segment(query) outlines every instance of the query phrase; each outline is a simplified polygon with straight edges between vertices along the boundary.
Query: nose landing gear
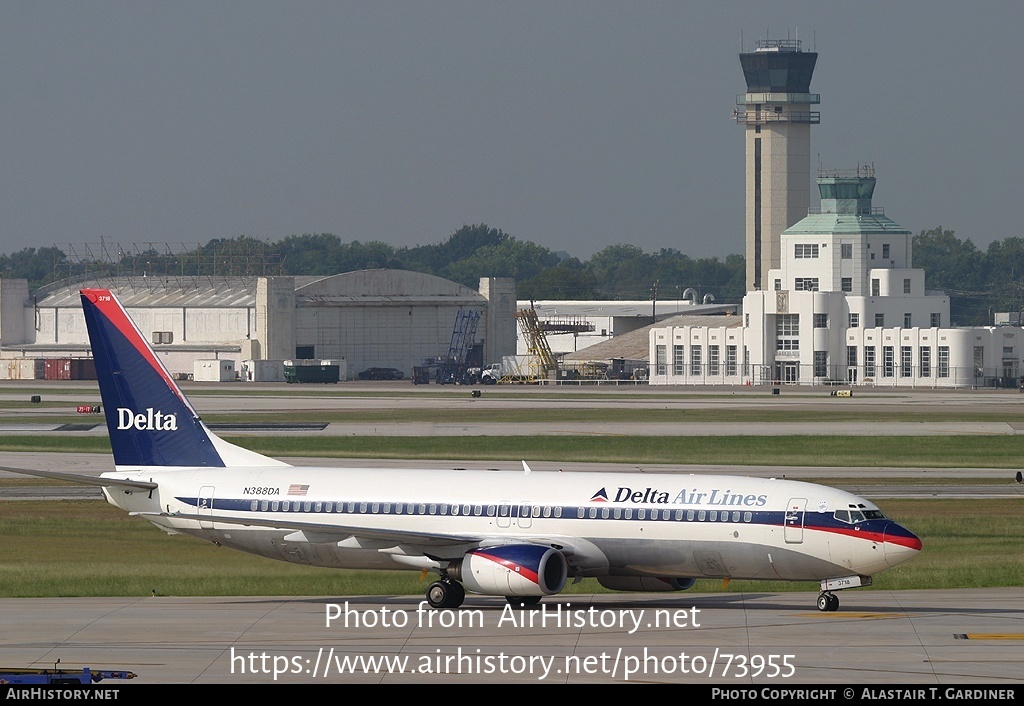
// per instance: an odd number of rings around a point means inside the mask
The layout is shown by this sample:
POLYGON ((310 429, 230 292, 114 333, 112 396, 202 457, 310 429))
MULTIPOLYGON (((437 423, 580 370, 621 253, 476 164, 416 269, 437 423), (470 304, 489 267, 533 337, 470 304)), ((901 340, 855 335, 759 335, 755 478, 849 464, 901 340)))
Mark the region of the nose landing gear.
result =
POLYGON ((838 610, 840 602, 838 596, 830 592, 825 591, 818 596, 817 603, 818 610, 824 612, 833 612, 838 610))

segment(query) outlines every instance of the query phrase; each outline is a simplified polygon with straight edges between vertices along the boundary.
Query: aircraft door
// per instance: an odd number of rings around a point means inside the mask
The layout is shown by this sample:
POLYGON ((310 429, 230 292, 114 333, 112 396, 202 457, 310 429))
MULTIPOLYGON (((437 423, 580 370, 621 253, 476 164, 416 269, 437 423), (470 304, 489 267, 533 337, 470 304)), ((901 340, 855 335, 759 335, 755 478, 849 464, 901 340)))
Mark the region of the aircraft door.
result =
MULTIPOLYGON (((198 499, 197 513, 200 515, 212 515, 214 502, 214 486, 203 486, 200 491, 198 499)), ((203 529, 213 529, 213 522, 201 520, 199 525, 203 529)))
POLYGON ((507 528, 511 527, 512 505, 509 501, 503 501, 498 504, 496 522, 497 527, 502 528, 507 528))
POLYGON ((533 506, 527 503, 523 503, 519 505, 518 520, 518 526, 521 528, 529 528, 532 526, 533 506))
POLYGON ((786 543, 802 543, 803 539, 804 522, 806 503, 806 499, 802 498, 793 498, 788 501, 784 521, 784 534, 786 543))

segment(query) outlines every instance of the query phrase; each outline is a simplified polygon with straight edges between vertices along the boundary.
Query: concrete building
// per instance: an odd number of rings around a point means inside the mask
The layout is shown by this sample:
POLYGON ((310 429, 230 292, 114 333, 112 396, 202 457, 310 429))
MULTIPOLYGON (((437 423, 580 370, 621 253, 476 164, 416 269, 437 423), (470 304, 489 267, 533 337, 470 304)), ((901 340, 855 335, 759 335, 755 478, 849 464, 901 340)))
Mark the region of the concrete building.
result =
POLYGON ((810 125, 820 123, 820 113, 809 109, 820 102, 820 95, 808 92, 817 57, 816 53, 802 51, 800 40, 758 40, 755 52, 739 54, 748 92, 738 96, 734 119, 745 128, 746 158, 746 242, 747 290, 766 289, 765 278, 769 270, 778 269, 781 263, 780 236, 784 230, 805 216, 809 207, 811 175, 810 125))
POLYGON ((813 113, 803 113, 799 107, 819 102, 816 95, 805 93, 815 59, 800 56, 799 46, 765 41, 753 55, 740 55, 748 85, 747 108, 736 117, 747 124, 747 262, 756 264, 742 303, 742 320, 724 326, 690 325, 655 327, 650 332, 650 384, 833 384, 929 387, 1017 386, 1024 352, 1024 329, 1008 326, 950 328, 949 298, 940 292, 925 291, 925 271, 913 268, 912 234, 871 204, 876 183, 873 167, 859 167, 851 172, 824 172, 818 175, 821 209, 805 208, 805 216, 772 233, 806 197, 797 195, 806 170, 809 125, 818 121, 813 113), (778 78, 762 78, 778 68, 778 78), (770 92, 756 95, 754 88, 770 92))
POLYGON ((902 386, 958 386, 1016 384, 1020 329, 1003 327, 964 329, 942 328, 949 320, 949 298, 942 293, 924 291, 924 271, 912 268, 912 234, 871 205, 875 177, 862 168, 857 176, 828 175, 818 179, 822 208, 783 232, 781 268, 767 272, 772 291, 749 291, 742 301, 742 324, 728 328, 686 326, 652 331, 652 383, 842 383, 902 386))
POLYGON ((24 360, 89 357, 90 353, 78 291, 86 287, 112 288, 171 373, 191 374, 196 361, 211 359, 232 360, 238 370, 244 360, 343 359, 350 374, 371 366, 400 368, 408 377, 424 358, 446 356, 459 310, 476 310, 480 315, 474 338, 475 354, 481 358, 514 354, 516 342, 514 281, 507 278, 482 278, 479 292, 432 275, 400 270, 367 270, 322 277, 134 277, 54 284, 30 294, 25 280, 0 280, 0 377, 26 377, 24 360))

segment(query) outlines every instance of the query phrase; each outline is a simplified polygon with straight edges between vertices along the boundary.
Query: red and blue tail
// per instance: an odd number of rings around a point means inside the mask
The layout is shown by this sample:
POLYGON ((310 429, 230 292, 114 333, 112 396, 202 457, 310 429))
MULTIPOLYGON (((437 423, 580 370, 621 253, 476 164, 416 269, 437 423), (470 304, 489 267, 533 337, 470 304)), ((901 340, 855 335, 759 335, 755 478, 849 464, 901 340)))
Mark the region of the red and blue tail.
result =
POLYGON ((282 466, 287 464, 268 458, 221 440, 206 427, 115 296, 106 289, 87 289, 80 292, 116 467, 176 467, 282 466))

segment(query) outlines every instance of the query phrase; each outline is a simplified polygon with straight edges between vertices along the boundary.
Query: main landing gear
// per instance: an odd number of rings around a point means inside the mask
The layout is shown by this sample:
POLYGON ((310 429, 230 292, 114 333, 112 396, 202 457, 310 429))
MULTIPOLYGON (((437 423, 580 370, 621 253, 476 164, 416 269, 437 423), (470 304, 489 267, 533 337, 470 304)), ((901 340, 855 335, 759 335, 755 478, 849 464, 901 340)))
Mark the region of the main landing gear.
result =
POLYGON ((833 612, 838 610, 840 602, 838 596, 830 592, 826 591, 818 595, 817 604, 818 610, 824 612, 833 612))
POLYGON ((465 598, 465 590, 461 583, 452 580, 444 576, 443 578, 430 584, 426 593, 426 600, 433 609, 452 609, 460 607, 465 598))
MULTIPOLYGON (((426 600, 433 609, 454 609, 460 607, 464 601, 466 594, 465 589, 462 584, 446 576, 430 584, 426 593, 426 600)), ((541 601, 541 596, 506 596, 506 600, 512 607, 527 608, 535 606, 541 601)))

